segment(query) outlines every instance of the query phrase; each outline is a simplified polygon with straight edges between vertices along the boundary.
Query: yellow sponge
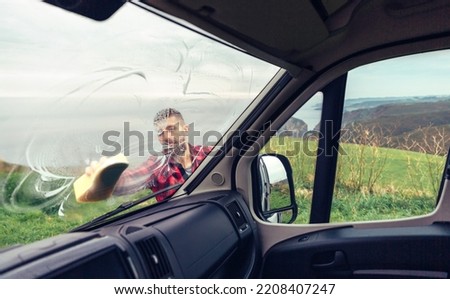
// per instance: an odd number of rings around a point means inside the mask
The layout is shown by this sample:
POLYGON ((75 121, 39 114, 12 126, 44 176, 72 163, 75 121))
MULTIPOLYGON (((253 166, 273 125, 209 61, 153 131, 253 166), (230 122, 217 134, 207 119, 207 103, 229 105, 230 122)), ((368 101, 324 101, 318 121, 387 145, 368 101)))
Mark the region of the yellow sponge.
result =
POLYGON ((127 158, 122 154, 109 158, 102 162, 100 164, 93 174, 89 176, 85 174, 80 177, 74 182, 73 186, 77 202, 93 202, 102 200, 110 197, 119 178, 122 173, 129 165, 127 158))

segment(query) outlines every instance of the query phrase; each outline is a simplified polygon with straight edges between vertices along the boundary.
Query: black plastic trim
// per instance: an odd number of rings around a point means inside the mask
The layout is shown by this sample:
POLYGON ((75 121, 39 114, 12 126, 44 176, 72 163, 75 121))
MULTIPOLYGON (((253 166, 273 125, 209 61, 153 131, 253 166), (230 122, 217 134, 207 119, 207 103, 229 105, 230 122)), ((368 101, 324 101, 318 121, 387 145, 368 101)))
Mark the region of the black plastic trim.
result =
POLYGON ((322 90, 323 94, 323 103, 320 127, 321 138, 319 140, 314 181, 313 195, 310 216, 310 223, 325 223, 329 222, 331 210, 339 149, 339 142, 345 96, 345 92, 347 77, 346 73, 333 81, 322 90))
MULTIPOLYGON (((232 148, 236 140, 240 138, 243 133, 248 129, 265 110, 274 99, 293 78, 287 73, 285 73, 275 86, 270 90, 260 104, 255 109, 253 113, 246 119, 238 130, 233 132, 232 133, 220 150, 213 158, 204 169, 202 169, 189 185, 184 189, 188 194, 192 192, 211 172, 221 160, 232 148)), ((232 190, 236 190, 235 175, 235 171, 239 158, 233 160, 232 171, 232 179, 231 177, 232 190)))
POLYGON ((424 278, 435 278, 437 273, 442 277, 450 272, 450 223, 436 223, 429 226, 388 228, 369 228, 365 229, 349 227, 342 227, 324 230, 297 236, 279 243, 272 247, 265 255, 262 274, 262 278, 279 279, 287 278, 292 279, 317 279, 325 278, 329 279, 344 278, 417 278, 418 273, 424 278), (373 272, 374 268, 378 273, 373 272))

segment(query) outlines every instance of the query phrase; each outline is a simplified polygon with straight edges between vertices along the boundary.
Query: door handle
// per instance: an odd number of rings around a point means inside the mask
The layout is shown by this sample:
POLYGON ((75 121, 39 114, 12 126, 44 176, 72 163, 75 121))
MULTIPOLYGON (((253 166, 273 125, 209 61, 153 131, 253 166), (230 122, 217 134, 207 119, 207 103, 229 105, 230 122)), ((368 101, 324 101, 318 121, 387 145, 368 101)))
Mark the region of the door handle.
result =
POLYGON ((335 251, 333 256, 332 254, 332 256, 331 260, 329 259, 325 261, 321 261, 316 263, 313 262, 312 267, 318 270, 336 269, 339 268, 347 267, 347 261, 344 252, 340 251, 335 251))

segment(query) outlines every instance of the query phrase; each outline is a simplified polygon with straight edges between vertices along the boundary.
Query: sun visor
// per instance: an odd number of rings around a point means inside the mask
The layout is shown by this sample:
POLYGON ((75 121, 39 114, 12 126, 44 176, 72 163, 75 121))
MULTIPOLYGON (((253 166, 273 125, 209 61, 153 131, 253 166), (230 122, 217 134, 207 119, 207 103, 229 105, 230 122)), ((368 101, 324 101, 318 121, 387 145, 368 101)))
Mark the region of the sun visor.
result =
POLYGON ((263 1, 257 0, 236 1, 210 0, 179 0, 174 2, 197 16, 222 29, 253 43, 257 43, 284 56, 293 51, 304 51, 320 42, 328 36, 328 32, 321 18, 309 1, 287 0, 282 1, 291 3, 280 5, 280 0, 267 0, 263 1))
MULTIPOLYGON (((289 64, 290 59, 320 43, 328 37, 329 33, 324 21, 324 16, 311 1, 287 0, 280 1, 276 0, 226 0, 142 0, 142 2, 189 22, 198 27, 257 56, 268 53, 273 59, 262 58, 284 67, 283 62, 289 64)), ((326 11, 326 7, 321 7, 326 11)))
POLYGON ((127 0, 42 0, 45 2, 80 15, 99 21, 103 21, 107 19, 115 13, 127 0))

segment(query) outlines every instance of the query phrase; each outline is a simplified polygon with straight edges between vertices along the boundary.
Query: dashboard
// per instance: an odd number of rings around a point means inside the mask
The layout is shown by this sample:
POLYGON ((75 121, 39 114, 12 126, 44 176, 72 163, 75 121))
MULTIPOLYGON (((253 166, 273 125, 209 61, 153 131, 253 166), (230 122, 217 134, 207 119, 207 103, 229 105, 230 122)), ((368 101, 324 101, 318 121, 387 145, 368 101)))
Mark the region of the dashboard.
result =
POLYGON ((31 244, 4 249, 2 253, 3 259, 0 263, 0 278, 93 278, 97 279, 166 278, 250 278, 258 269, 257 235, 256 227, 242 198, 237 192, 219 192, 189 197, 135 212, 131 215, 94 230, 85 232, 72 232, 31 244))

